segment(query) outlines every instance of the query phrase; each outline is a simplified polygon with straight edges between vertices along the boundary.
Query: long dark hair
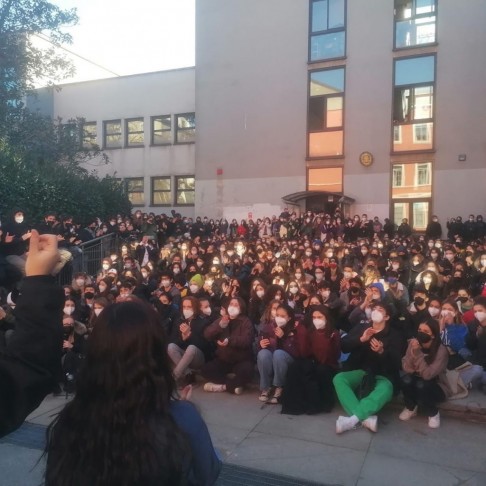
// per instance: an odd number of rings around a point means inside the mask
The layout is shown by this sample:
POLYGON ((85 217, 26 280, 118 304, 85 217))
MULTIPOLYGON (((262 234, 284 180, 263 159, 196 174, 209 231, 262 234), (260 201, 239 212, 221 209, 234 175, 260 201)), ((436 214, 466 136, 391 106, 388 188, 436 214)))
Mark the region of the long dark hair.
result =
POLYGON ((431 317, 425 319, 420 323, 427 325, 433 334, 432 342, 427 354, 425 356, 425 360, 428 365, 432 364, 435 359, 439 349, 442 344, 441 340, 439 323, 431 317))
POLYGON ((101 313, 88 343, 86 358, 77 380, 77 394, 67 405, 48 429, 45 453, 47 453, 46 486, 57 485, 121 486, 167 484, 176 485, 185 484, 184 466, 190 462, 190 450, 184 434, 176 425, 170 413, 170 402, 173 397, 175 386, 166 351, 166 338, 155 311, 150 306, 134 299, 106 307, 101 313))

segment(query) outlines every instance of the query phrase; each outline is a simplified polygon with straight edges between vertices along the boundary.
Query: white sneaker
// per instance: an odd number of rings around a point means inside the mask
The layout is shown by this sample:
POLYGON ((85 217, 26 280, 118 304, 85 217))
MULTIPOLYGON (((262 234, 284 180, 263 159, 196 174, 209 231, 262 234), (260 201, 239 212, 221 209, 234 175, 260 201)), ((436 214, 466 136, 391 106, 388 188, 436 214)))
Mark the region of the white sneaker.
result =
POLYGON ((375 433, 377 432, 378 423, 377 420, 377 415, 374 415, 370 416, 361 422, 362 426, 375 433))
POLYGON ((355 421, 350 417, 343 416, 339 416, 336 422, 336 434, 340 434, 346 431, 354 429, 357 425, 355 421))
POLYGON ((203 389, 207 392, 222 392, 226 391, 226 385, 222 384, 217 384, 209 382, 205 384, 203 389))
POLYGON ((404 408, 400 414, 399 415, 399 419, 403 421, 407 421, 416 416, 417 414, 418 407, 416 405, 413 410, 409 410, 408 408, 404 408))
POLYGON ((438 412, 435 416, 429 417, 428 418, 428 426, 431 428, 435 429, 440 427, 440 413, 438 412))

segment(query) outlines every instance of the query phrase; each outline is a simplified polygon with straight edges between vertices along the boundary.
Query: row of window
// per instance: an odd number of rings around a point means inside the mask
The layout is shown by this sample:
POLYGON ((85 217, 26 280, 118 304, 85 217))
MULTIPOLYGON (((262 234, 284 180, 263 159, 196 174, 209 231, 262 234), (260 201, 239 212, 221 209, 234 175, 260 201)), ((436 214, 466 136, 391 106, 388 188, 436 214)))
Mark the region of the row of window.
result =
MULTIPOLYGON (((310 62, 341 58, 346 55, 346 0, 310 0, 309 57, 310 62)), ((437 0, 394 0, 394 49, 401 49, 421 45, 434 44, 436 40, 436 24, 437 0)))
MULTIPOLYGON (((150 206, 194 206, 195 198, 195 180, 194 176, 156 176, 150 178, 150 206)), ((142 176, 135 178, 130 178, 120 179, 120 182, 127 193, 129 199, 134 206, 147 206, 145 194, 145 180, 142 176)))
MULTIPOLYGON (((393 153, 430 150, 434 149, 434 103, 435 81, 435 55, 422 55, 424 56, 394 59, 393 115, 393 144, 392 149, 393 153)), ((308 124, 308 157, 312 158, 344 156, 344 105, 345 83, 345 67, 328 69, 311 71, 309 77, 308 124)))
MULTIPOLYGON (((154 116, 150 117, 150 145, 162 145, 190 143, 195 143, 195 113, 186 113, 182 114, 154 116)), ((102 149, 116 149, 125 147, 143 147, 146 143, 145 119, 141 117, 122 120, 120 119, 115 120, 103 121, 102 144, 102 149)), ((98 144, 97 129, 97 122, 84 122, 82 129, 82 144, 83 148, 89 149, 98 144)))

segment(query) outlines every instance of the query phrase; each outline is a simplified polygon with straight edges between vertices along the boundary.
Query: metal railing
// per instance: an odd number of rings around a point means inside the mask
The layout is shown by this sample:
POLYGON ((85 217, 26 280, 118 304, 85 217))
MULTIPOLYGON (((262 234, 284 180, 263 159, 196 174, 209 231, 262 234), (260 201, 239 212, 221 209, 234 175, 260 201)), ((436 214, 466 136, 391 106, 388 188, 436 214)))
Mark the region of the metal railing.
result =
POLYGON ((74 273, 83 272, 91 276, 95 276, 101 266, 103 258, 107 257, 114 253, 118 253, 120 241, 117 234, 112 233, 107 235, 102 236, 81 244, 72 249, 73 259, 67 263, 57 277, 59 285, 67 285, 71 283, 74 273))

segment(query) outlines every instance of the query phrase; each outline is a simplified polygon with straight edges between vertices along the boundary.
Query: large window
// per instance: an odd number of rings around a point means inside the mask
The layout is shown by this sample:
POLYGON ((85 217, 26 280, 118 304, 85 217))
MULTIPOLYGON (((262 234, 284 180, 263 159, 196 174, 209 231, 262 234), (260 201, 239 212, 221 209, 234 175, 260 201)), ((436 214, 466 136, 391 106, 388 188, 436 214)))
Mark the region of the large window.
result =
POLYGON ((151 141, 152 145, 163 145, 170 144, 172 141, 171 115, 164 115, 162 116, 156 116, 151 118, 151 141))
POLYGON ((151 177, 151 206, 167 206, 171 205, 172 198, 171 183, 171 177, 167 176, 168 177, 151 177))
POLYGON ((144 145, 144 118, 125 119, 126 147, 139 147, 144 145))
POLYGON ((308 169, 308 191, 324 191, 338 193, 342 193, 343 189, 343 171, 342 167, 335 167, 331 168, 312 168, 308 169))
POLYGON ((330 157, 343 155, 344 97, 344 68, 310 72, 308 119, 308 157, 330 157))
POLYGON ((346 4, 346 0, 310 0, 310 26, 309 61, 316 61, 343 57, 345 54, 345 26, 346 4))
POLYGON ((394 123, 393 134, 393 148, 395 152, 402 151, 429 150, 433 148, 434 98, 435 72, 435 56, 422 56, 420 57, 400 59, 395 60, 394 83, 393 118, 394 123), (399 140, 397 136, 397 126, 401 127, 399 140))
POLYGON ((126 184, 126 188, 129 200, 135 206, 144 206, 145 202, 144 191, 144 178, 125 178, 126 184))
POLYGON ((192 176, 175 176, 176 194, 176 205, 194 205, 195 199, 195 178, 192 176))
POLYGON ((436 14, 437 0, 395 0, 395 48, 403 48, 432 43, 436 43, 436 14))
POLYGON ((89 150, 97 146, 97 126, 96 122, 86 122, 82 124, 82 148, 89 150))
POLYGON ((122 148, 122 139, 121 120, 113 120, 109 121, 104 121, 103 124, 104 128, 103 133, 104 139, 103 148, 107 149, 118 148, 122 148))
POLYGON ((187 113, 185 114, 180 114, 175 116, 176 122, 176 143, 191 143, 195 142, 195 113, 187 113))
POLYGON ((392 199, 430 198, 432 194, 432 165, 429 161, 424 163, 393 164, 392 169, 392 199))

